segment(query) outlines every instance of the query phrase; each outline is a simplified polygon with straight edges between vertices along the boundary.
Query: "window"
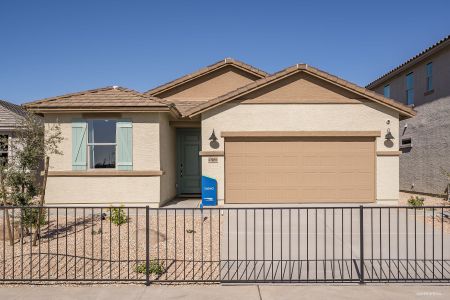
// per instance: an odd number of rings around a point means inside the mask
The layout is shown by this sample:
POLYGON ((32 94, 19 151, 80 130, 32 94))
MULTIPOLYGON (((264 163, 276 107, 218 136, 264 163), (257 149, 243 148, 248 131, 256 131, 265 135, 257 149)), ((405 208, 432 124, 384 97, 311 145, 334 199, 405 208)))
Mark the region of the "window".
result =
POLYGON ((102 168, 116 168, 116 120, 88 120, 88 146, 89 168, 93 169, 102 168))
POLYGON ((414 79, 413 75, 414 75, 412 72, 406 75, 406 94, 407 104, 409 105, 413 105, 414 103, 414 79))
POLYGON ((6 163, 8 159, 8 135, 0 135, 0 159, 1 163, 6 163))
POLYGON ((390 86, 389 84, 385 86, 383 91, 384 97, 390 98, 390 86))
POLYGON ((426 80, 426 91, 430 91, 433 90, 432 75, 432 62, 431 62, 426 65, 426 71, 427 75, 426 80))

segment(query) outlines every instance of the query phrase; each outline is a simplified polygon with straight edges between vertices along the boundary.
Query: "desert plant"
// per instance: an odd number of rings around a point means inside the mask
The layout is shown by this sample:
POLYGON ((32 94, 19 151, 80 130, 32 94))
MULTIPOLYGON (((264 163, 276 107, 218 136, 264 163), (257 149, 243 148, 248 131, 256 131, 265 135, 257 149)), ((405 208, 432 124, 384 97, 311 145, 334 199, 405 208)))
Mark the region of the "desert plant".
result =
POLYGON ((408 200, 408 204, 411 206, 416 207, 422 207, 424 205, 424 201, 425 201, 424 197, 415 196, 411 196, 408 200))
MULTIPOLYGON (((149 262, 149 274, 157 275, 158 276, 162 275, 165 271, 165 270, 162 264, 158 263, 158 261, 154 260, 153 260, 149 262)), ((142 263, 136 266, 136 272, 143 274, 147 273, 146 272, 146 264, 144 263, 142 263)))
POLYGON ((119 207, 112 207, 110 211, 110 219, 112 223, 118 226, 119 226, 126 223, 127 221, 127 216, 123 208, 123 205, 119 207))

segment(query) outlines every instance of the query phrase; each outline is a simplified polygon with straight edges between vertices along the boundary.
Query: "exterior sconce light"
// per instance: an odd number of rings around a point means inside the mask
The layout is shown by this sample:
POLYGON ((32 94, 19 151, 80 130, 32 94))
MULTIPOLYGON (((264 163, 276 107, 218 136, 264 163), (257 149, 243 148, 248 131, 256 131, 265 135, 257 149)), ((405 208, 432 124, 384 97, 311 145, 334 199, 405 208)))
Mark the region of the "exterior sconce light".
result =
POLYGON ((214 149, 218 149, 220 145, 219 146, 218 138, 216 137, 214 129, 213 130, 211 136, 209 137, 210 143, 210 147, 214 149))
POLYGON ((210 141, 215 142, 218 140, 215 134, 214 128, 213 131, 210 137, 209 138, 210 141))
POLYGON ((385 139, 390 141, 390 140, 394 139, 394 137, 390 131, 389 127, 387 130, 386 136, 385 134, 385 139))

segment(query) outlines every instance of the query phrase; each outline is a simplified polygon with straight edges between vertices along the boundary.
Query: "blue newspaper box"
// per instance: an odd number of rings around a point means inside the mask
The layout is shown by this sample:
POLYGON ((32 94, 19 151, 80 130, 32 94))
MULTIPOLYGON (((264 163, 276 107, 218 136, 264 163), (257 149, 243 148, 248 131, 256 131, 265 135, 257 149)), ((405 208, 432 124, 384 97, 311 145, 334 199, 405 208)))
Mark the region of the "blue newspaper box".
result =
POLYGON ((216 206, 217 204, 217 182, 215 179, 204 176, 202 176, 202 207, 205 206, 216 206))

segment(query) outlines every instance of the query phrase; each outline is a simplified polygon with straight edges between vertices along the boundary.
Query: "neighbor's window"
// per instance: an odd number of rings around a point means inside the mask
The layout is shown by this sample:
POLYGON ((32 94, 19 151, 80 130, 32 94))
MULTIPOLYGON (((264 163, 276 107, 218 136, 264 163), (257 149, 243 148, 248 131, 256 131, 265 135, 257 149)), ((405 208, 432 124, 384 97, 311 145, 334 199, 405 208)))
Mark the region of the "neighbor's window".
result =
POLYGON ((426 74, 427 72, 426 85, 427 83, 426 91, 431 91, 433 89, 432 76, 432 62, 431 62, 426 65, 426 74))
POLYGON ((384 85, 384 89, 383 91, 384 97, 390 98, 390 86, 389 84, 385 86, 384 85))
POLYGON ((116 168, 116 120, 88 120, 88 146, 89 168, 93 169, 100 168, 116 168))
POLYGON ((412 72, 406 75, 406 94, 407 104, 410 105, 414 104, 414 79, 413 75, 414 75, 412 72))
POLYGON ((0 160, 2 163, 6 163, 8 159, 8 135, 0 135, 0 160))

